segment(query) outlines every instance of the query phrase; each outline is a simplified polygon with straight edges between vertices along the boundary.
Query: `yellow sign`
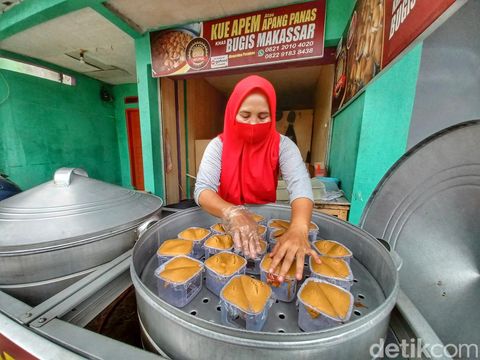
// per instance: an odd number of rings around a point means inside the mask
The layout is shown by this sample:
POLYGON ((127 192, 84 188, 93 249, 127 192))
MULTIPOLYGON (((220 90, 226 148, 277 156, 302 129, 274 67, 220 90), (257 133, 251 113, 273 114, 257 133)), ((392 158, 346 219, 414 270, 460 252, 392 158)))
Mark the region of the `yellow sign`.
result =
POLYGON ((1 360, 15 360, 14 358, 4 351, 3 353, 3 357, 1 357, 1 360))

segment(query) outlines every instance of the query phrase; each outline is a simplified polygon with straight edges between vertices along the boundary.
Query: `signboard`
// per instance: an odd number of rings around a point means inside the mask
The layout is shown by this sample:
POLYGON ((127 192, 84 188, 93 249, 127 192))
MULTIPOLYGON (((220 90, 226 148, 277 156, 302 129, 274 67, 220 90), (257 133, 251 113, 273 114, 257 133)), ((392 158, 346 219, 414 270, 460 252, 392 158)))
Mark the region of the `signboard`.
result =
POLYGON ((182 27, 154 32, 150 34, 152 72, 154 77, 168 76, 192 73, 207 72, 269 64, 319 58, 324 55, 325 0, 317 0, 299 4, 255 12, 205 22, 190 24, 182 27))
POLYGON ((452 0, 358 0, 348 25, 338 46, 333 93, 332 113, 334 113, 350 100, 365 86, 386 66, 390 63, 456 1, 452 0))
POLYGON ((410 0, 406 1, 396 0, 387 0, 385 6, 385 19, 384 44, 382 66, 384 67, 400 54, 408 45, 420 35, 440 16, 456 1, 454 0, 438 0, 434 1, 428 0, 410 0))

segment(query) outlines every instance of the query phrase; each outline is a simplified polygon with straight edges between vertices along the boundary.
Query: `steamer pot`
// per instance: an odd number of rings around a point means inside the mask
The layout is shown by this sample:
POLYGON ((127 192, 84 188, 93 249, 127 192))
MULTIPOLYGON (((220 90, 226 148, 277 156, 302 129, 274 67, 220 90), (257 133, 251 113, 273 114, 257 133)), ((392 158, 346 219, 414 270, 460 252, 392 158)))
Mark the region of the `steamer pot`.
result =
MULTIPOLYGON (((131 277, 136 290, 138 312, 146 345, 164 353, 172 358, 191 359, 222 359, 231 357, 233 353, 237 359, 265 358, 286 359, 298 358, 333 359, 372 358, 369 354, 370 346, 386 336, 390 314, 395 304, 398 290, 398 279, 397 268, 393 258, 383 245, 365 231, 335 218, 315 212, 312 219, 319 227, 319 237, 339 240, 353 251, 352 268, 356 281, 352 288, 357 306, 351 320, 345 324, 334 328, 310 333, 301 332, 297 325, 297 312, 294 304, 277 303, 272 306, 263 332, 254 332, 223 326, 220 322, 220 313, 217 309, 218 298, 204 288, 191 303, 181 309, 175 308, 157 297, 153 272, 156 266, 155 252, 162 241, 174 236, 183 229, 193 225, 207 227, 218 221, 198 207, 177 213, 161 220, 144 233, 134 246, 131 268, 131 277)), ((273 204, 254 207, 254 211, 268 218, 289 218, 291 207, 273 204)))
POLYGON ((157 220, 163 201, 155 196, 127 189, 89 178, 84 169, 62 168, 56 171, 53 180, 16 195, 0 202, 0 289, 32 305, 37 304, 89 273, 102 264, 108 262, 131 248, 137 239, 139 228, 144 227, 157 220))

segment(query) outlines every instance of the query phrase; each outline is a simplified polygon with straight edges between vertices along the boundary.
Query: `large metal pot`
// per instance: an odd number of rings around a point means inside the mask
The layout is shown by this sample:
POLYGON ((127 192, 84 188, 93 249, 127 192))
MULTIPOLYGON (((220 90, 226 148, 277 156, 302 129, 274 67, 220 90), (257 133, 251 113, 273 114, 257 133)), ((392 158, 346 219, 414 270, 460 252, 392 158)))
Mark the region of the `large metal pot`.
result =
MULTIPOLYGON (((297 312, 294 304, 277 303, 272 306, 263 333, 231 328, 220 324, 220 313, 217 309, 218 299, 204 287, 192 303, 181 309, 176 308, 161 300, 156 294, 156 284, 153 274, 156 264, 155 251, 163 240, 173 237, 183 229, 193 225, 207 227, 219 220, 196 208, 172 215, 156 223, 140 238, 134 247, 131 269, 131 276, 136 290, 138 313, 148 345, 174 358, 189 359, 224 359, 232 356, 243 359, 262 358, 289 359, 293 358, 338 359, 370 359, 369 350, 372 344, 378 343, 386 335, 390 314, 395 304, 398 290, 398 278, 396 265, 388 251, 373 237, 361 229, 327 215, 314 213, 312 220, 319 226, 319 237, 340 240, 351 249, 355 257, 352 261, 352 268, 356 281, 352 288, 356 303, 354 314, 349 322, 335 328, 309 333, 301 332, 297 326, 297 312)), ((268 218, 289 218, 291 208, 279 205, 256 206, 254 211, 268 218)))
POLYGON ((132 247, 136 240, 138 230, 157 220, 163 201, 155 196, 134 191, 89 178, 86 172, 80 169, 63 168, 57 170, 53 180, 0 202, 0 289, 29 304, 37 304, 89 273, 99 266, 113 259, 132 247))

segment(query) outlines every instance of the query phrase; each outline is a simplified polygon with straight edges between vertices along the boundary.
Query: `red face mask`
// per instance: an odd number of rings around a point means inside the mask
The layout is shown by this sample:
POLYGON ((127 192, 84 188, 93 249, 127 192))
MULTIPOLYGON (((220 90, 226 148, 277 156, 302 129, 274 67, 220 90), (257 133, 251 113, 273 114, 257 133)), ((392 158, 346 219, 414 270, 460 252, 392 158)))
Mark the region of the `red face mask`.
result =
POLYGON ((236 122, 235 127, 237 136, 241 139, 247 143, 251 144, 255 144, 260 142, 266 138, 270 132, 271 125, 270 122, 266 123, 256 124, 254 125, 252 124, 236 122))
POLYGON ((279 163, 279 151, 280 135, 276 130, 275 114, 276 110, 276 100, 275 91, 271 83, 265 79, 258 76, 252 75, 240 81, 235 87, 227 103, 224 121, 224 132, 220 136, 223 142, 220 184, 218 193, 223 199, 233 204, 260 204, 275 202, 279 163), (253 125, 236 121, 236 117, 243 101, 249 94, 260 91, 267 97, 271 122, 253 125))

